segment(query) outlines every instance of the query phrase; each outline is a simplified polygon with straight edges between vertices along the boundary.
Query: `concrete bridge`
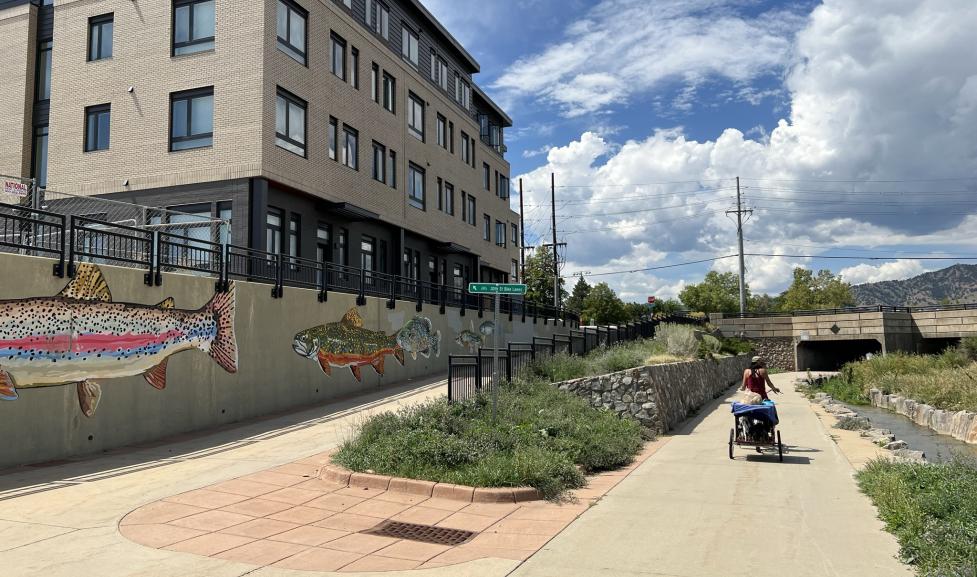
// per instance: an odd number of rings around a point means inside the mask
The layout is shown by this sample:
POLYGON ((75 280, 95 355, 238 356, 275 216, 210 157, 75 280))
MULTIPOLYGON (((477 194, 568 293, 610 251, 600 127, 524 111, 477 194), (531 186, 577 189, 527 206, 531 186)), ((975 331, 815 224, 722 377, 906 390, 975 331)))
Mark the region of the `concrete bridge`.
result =
POLYGON ((760 352, 771 359, 771 364, 784 369, 809 370, 833 370, 850 361, 872 354, 886 354, 890 352, 937 353, 969 336, 977 336, 977 305, 952 305, 928 307, 869 307, 823 311, 802 311, 790 313, 713 314, 711 320, 725 336, 740 336, 755 341, 760 352))

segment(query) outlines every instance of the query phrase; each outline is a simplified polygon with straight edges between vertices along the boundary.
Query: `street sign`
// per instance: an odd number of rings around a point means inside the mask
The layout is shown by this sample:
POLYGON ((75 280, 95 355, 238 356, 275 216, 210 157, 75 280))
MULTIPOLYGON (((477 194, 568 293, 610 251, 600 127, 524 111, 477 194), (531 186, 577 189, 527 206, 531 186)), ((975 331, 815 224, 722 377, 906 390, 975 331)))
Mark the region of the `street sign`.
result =
POLYGON ((655 296, 651 296, 649 297, 648 298, 648 304, 655 304, 656 302, 656 298, 655 296))
POLYGON ((470 283, 468 289, 469 293, 476 294, 507 294, 524 295, 527 291, 527 285, 523 284, 484 283, 470 283))

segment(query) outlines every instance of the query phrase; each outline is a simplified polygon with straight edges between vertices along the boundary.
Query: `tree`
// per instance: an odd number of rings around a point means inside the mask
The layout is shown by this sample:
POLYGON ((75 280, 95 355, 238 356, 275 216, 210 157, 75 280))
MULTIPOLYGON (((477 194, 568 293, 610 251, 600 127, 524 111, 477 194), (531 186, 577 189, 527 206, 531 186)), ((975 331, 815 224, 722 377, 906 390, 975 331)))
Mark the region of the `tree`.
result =
MULTIPOLYGON (((739 311, 739 280, 737 275, 731 272, 721 273, 710 271, 702 283, 688 285, 681 292, 679 297, 684 304, 694 311, 706 313, 739 311)), ((747 286, 746 294, 749 299, 749 290, 747 286)))
POLYGON ((571 295, 566 301, 566 308, 572 311, 579 312, 583 311, 584 302, 593 288, 588 284, 582 275, 581 275, 574 287, 571 295))
POLYGON ((773 296, 766 294, 760 295, 752 295, 748 300, 747 305, 747 309, 752 312, 773 312, 781 310, 781 300, 779 296, 773 296))
POLYGON ((627 313, 624 303, 606 283, 599 283, 592 288, 584 303, 584 316, 591 323, 599 325, 606 324, 617 324, 627 321, 627 313))
POLYGON ((653 311, 655 314, 668 315, 684 310, 684 307, 681 302, 673 298, 662 300, 657 300, 653 306, 653 311))
POLYGON ((636 303, 625 303, 625 310, 627 314, 627 322, 635 322, 640 320, 653 314, 653 306, 648 304, 636 303))
POLYGON ((816 275, 810 270, 796 267, 793 272, 793 281, 790 287, 780 296, 781 304, 781 310, 785 311, 826 309, 841 308, 854 305, 855 300, 851 290, 851 285, 827 270, 820 270, 816 275))
MULTIPOLYGON (((526 259, 526 271, 524 277, 524 281, 527 286, 526 301, 552 306, 554 302, 554 262, 551 247, 541 247, 526 259)), ((560 292, 560 304, 564 303, 567 297, 564 287, 566 282, 561 278, 559 282, 560 292)))

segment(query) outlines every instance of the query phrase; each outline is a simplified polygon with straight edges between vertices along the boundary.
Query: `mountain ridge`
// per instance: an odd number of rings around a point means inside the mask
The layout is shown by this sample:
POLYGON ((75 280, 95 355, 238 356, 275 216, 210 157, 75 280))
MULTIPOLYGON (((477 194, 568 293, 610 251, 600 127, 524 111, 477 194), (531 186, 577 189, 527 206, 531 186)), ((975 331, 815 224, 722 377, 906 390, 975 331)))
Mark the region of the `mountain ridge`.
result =
POLYGON ((929 272, 904 280, 893 280, 852 286, 852 292, 858 306, 872 306, 876 305, 895 306, 921 306, 945 304, 977 303, 977 265, 958 264, 941 270, 929 272))

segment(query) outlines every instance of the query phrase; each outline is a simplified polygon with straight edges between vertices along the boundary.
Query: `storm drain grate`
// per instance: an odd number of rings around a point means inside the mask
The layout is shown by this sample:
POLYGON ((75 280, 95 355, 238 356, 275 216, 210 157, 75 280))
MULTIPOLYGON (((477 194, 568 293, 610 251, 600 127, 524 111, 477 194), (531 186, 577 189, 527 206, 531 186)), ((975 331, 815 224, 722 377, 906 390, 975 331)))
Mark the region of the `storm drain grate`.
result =
POLYGON ((423 525, 391 521, 387 521, 362 533, 450 546, 462 545, 474 537, 476 533, 468 531, 423 525))

